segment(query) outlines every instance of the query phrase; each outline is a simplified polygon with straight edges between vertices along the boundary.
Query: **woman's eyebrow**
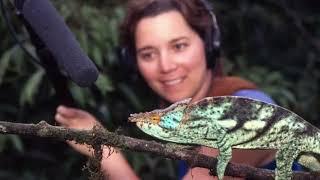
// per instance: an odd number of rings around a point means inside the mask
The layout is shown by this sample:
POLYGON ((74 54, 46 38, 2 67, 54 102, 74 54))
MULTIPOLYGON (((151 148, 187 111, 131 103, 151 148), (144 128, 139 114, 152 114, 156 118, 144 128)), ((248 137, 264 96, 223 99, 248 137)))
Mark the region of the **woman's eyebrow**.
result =
POLYGON ((170 39, 170 43, 174 43, 178 41, 185 40, 189 40, 189 38, 184 36, 182 37, 175 38, 171 40, 170 39))
POLYGON ((136 53, 139 53, 146 50, 154 49, 154 47, 150 46, 147 46, 137 49, 136 53))

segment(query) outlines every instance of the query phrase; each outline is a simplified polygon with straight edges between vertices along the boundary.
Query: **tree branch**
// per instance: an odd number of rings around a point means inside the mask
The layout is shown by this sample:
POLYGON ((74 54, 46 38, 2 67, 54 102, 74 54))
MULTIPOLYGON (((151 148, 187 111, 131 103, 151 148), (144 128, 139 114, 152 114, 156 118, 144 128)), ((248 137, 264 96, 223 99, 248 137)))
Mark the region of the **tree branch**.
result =
MULTIPOLYGON (((154 141, 148 141, 115 134, 104 129, 95 127, 91 130, 79 130, 50 125, 43 121, 42 121, 37 124, 25 124, 0 121, 0 134, 14 134, 26 136, 47 137, 62 141, 69 140, 74 140, 80 143, 85 143, 94 147, 97 145, 106 145, 134 151, 154 153, 154 154, 176 160, 184 160, 192 167, 201 167, 211 169, 216 173, 216 166, 217 160, 214 158, 200 154, 194 150, 189 150, 183 146, 170 143, 166 144, 158 143, 154 141)), ((229 164, 226 171, 226 175, 237 177, 245 177, 249 179, 274 179, 274 172, 269 170, 254 168, 249 166, 230 163, 229 164)), ((296 172, 294 175, 294 179, 315 179, 317 175, 303 172, 296 172)))

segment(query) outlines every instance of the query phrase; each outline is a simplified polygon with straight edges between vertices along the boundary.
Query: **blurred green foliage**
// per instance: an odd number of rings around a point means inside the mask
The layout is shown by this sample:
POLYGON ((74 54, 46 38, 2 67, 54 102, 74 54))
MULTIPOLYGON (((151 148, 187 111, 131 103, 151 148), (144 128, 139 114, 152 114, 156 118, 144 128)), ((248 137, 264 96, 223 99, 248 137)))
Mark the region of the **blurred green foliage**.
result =
MULTIPOLYGON (((259 1, 255 0, 221 1, 213 0, 214 7, 222 33, 223 56, 225 71, 229 74, 242 76, 258 84, 261 89, 271 95, 277 103, 292 110, 310 122, 319 127, 320 105, 319 89, 320 69, 320 17, 319 4, 316 0, 302 1, 267 0, 259 1)), ((95 115, 109 129, 124 134, 128 134, 141 137, 141 134, 135 132, 133 127, 125 121, 129 113, 149 109, 153 98, 145 94, 145 90, 135 83, 128 81, 127 74, 121 71, 115 49, 118 44, 118 25, 124 15, 122 6, 125 1, 113 1, 55 0, 52 1, 76 36, 84 50, 96 64, 100 71, 100 76, 94 87, 88 88, 80 88, 70 82, 70 90, 79 107, 87 110, 95 115)), ((0 120, 27 123, 35 123, 44 119, 50 123, 55 124, 53 118, 56 107, 59 103, 44 70, 35 64, 19 47, 10 35, 3 18, 0 18, 0 120)), ((42 139, 9 135, 0 135, 0 179, 22 179, 26 180, 41 179, 45 180, 64 179, 86 179, 86 172, 81 171, 86 158, 78 154, 62 142, 57 142, 52 139, 42 139)), ((147 154, 131 152, 126 152, 127 157, 138 174, 144 179, 176 179, 177 175, 176 162, 147 154)), ((35 54, 27 33, 20 22, 15 17, 11 6, 6 3, 19 38, 31 53, 35 54)))

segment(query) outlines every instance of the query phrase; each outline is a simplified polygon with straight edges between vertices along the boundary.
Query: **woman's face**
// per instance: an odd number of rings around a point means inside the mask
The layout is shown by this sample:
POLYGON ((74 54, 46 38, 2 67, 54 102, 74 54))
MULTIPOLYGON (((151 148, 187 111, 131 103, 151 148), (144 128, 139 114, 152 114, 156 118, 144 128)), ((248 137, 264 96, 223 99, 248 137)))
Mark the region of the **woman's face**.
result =
POLYGON ((177 11, 172 10, 152 17, 145 17, 138 22, 135 33, 135 40, 138 68, 141 74, 152 89, 163 98, 172 103, 187 98, 191 97, 195 100, 198 100, 206 96, 210 87, 212 74, 206 65, 204 43, 197 33, 189 26, 181 14, 177 11))

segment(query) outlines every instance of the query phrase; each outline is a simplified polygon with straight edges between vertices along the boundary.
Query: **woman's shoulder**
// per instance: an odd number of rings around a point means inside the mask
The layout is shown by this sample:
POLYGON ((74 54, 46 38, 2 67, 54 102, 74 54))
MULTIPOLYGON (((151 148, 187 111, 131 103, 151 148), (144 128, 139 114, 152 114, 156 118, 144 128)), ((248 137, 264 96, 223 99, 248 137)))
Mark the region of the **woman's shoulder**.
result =
POLYGON ((234 96, 238 96, 250 98, 258 100, 269 103, 273 104, 277 104, 275 102, 269 95, 262 91, 257 89, 242 89, 237 91, 232 94, 234 96))
POLYGON ((209 93, 209 96, 218 96, 231 95, 240 90, 246 89, 257 89, 257 86, 252 82, 247 80, 240 77, 234 76, 224 76, 220 77, 214 77, 211 85, 211 89, 209 93))

